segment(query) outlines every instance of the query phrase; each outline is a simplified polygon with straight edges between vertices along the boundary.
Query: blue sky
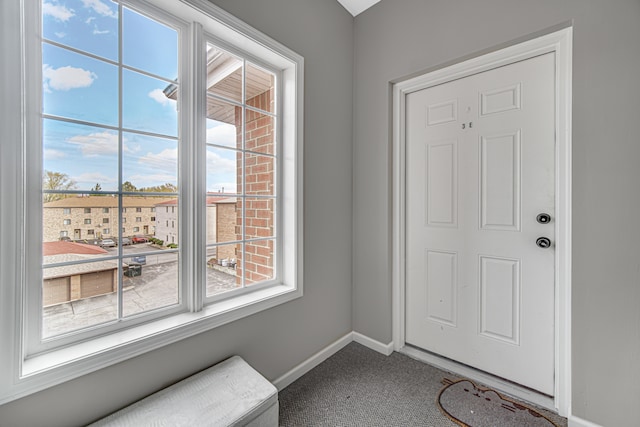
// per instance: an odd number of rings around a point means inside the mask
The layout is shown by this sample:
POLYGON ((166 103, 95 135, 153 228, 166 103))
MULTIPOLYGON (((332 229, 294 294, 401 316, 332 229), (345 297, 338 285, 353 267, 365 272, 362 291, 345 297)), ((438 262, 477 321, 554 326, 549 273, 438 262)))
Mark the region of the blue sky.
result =
MULTIPOLYGON (((88 126, 46 119, 43 123, 44 169, 67 174, 81 190, 89 189, 99 183, 103 190, 118 190, 118 159, 119 133, 98 125, 119 126, 119 70, 117 65, 43 42, 43 113, 93 123, 99 126, 88 126)), ((177 79, 178 34, 174 29, 151 20, 123 7, 122 24, 123 63, 152 75, 147 75, 126 69, 122 70, 122 127, 129 129, 164 135, 168 138, 152 137, 131 132, 122 132, 122 180, 131 182, 139 188, 177 182, 178 135, 176 102, 162 94, 169 82, 177 79)), ((42 0, 44 38, 114 62, 118 62, 118 5, 109 0, 42 0)), ((224 187, 226 193, 235 191, 236 151, 209 148, 207 152, 207 191, 216 192, 224 187)), ((235 127, 207 119, 207 143, 235 147, 235 127)))

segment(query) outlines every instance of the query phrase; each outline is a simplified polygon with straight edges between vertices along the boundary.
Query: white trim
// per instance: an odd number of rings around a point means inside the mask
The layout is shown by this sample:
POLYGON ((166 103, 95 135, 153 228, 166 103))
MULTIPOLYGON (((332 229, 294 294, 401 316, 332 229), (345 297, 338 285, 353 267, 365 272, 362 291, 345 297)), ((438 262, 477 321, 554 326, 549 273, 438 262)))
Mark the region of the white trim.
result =
POLYGON ((556 274, 555 339, 555 407, 561 416, 568 416, 571 398, 571 123, 572 27, 564 29, 432 71, 426 74, 393 84, 393 116, 392 207, 392 328, 394 348, 398 352, 405 347, 405 210, 405 138, 404 119, 405 98, 409 93, 553 51, 556 56, 556 151, 556 274))
POLYGON ((357 332, 352 331, 322 349, 279 377, 272 381, 276 388, 280 391, 295 381, 352 342, 356 342, 388 357, 393 351, 393 343, 384 344, 371 338, 357 332))
POLYGON ((353 341, 353 333, 350 332, 319 351, 279 377, 272 381, 276 388, 280 391, 301 377, 353 341))
POLYGON ((386 344, 380 342, 364 335, 354 331, 353 334, 353 340, 358 343, 386 356, 389 356, 394 350, 393 346, 393 342, 386 344))
POLYGON ((588 421, 573 415, 568 416, 568 427, 603 427, 598 424, 588 421))

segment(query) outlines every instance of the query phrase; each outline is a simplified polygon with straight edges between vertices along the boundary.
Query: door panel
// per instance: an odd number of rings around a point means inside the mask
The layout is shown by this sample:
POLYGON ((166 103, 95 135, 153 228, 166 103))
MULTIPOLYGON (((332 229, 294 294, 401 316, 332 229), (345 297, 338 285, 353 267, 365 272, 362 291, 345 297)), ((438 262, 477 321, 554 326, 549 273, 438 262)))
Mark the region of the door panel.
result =
POLYGON ((536 216, 543 211, 554 217, 555 190, 555 98, 554 53, 541 56, 415 92, 407 96, 406 113, 406 246, 406 342, 551 395, 554 389, 554 249, 536 247, 536 239, 541 236, 554 240, 554 224, 536 222, 536 216))

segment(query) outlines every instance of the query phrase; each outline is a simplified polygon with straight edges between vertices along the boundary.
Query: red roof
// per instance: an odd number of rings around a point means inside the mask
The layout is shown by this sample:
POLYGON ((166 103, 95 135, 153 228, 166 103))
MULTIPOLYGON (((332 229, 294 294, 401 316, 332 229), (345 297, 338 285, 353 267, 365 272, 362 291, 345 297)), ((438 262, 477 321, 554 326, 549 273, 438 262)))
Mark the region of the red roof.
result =
POLYGON ((55 241, 51 242, 43 242, 43 255, 47 256, 65 254, 81 254, 96 255, 108 253, 109 252, 100 247, 94 245, 84 244, 66 241, 55 241))

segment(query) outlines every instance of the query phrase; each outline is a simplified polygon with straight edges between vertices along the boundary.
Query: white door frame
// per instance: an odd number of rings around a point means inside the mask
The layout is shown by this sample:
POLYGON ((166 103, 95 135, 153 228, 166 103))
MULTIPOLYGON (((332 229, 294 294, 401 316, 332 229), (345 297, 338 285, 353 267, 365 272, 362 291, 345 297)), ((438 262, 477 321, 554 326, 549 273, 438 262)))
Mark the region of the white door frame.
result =
POLYGON ((406 226, 405 205, 406 201, 405 128, 405 116, 406 96, 413 92, 550 52, 555 52, 556 106, 556 172, 555 195, 556 200, 555 239, 555 365, 554 406, 561 416, 566 416, 570 413, 571 391, 571 130, 572 76, 572 28, 569 27, 552 33, 448 66, 393 84, 393 177, 392 296, 393 346, 395 351, 402 351, 405 346, 405 246, 406 226))

